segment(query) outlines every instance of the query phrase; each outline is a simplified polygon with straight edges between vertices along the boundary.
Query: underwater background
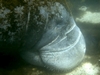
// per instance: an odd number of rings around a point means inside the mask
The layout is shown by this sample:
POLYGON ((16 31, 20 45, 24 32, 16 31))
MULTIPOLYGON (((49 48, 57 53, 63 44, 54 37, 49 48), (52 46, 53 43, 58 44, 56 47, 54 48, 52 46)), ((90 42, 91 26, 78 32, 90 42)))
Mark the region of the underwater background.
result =
MULTIPOLYGON (((27 63, 22 59, 20 57, 18 53, 18 50, 22 44, 23 40, 21 39, 19 39, 19 37, 22 38, 26 28, 23 26, 26 24, 26 20, 27 20, 25 17, 27 13, 25 12, 28 12, 28 7, 26 6, 27 7, 25 11, 24 9, 23 11, 24 7, 28 1, 29 0, 0 0, 0 48, 3 50, 0 50, 0 75, 59 75, 55 73, 51 73, 47 72, 41 68, 39 68, 35 66, 31 65, 27 63), (2 41, 3 40, 3 41, 7 40, 11 42, 6 44, 3 42, 4 44, 1 45, 2 41), (5 36, 8 35, 8 30, 10 31, 9 36, 10 37, 5 36), (11 23, 13 30, 11 30, 10 25, 11 23), (4 36, 3 39, 1 37, 3 32, 4 36), (19 44, 19 42, 20 42, 22 43, 19 44), (10 17, 11 19, 8 18, 10 17), (17 29, 16 31, 14 30, 17 29), (24 14, 25 16, 23 16, 24 14), (17 43, 15 43, 16 41, 17 43), (8 45, 9 43, 9 47, 8 45), (5 39, 6 38, 8 39, 5 39)), ((67 0, 67 4, 71 13, 72 14, 77 25, 80 29, 82 32, 85 39, 86 45, 86 53, 84 58, 82 62, 75 69, 68 73, 64 74, 58 74, 61 75, 100 75, 100 0, 67 0)), ((31 0, 30 1, 29 1, 31 5, 31 0)), ((40 0, 36 0, 38 1, 40 0)))

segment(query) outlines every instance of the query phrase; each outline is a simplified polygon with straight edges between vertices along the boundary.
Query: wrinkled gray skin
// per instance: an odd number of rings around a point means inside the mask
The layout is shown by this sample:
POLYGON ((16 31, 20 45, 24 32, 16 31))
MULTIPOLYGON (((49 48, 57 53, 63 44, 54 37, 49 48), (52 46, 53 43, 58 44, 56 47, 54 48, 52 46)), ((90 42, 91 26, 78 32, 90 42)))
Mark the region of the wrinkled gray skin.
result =
POLYGON ((80 30, 76 25, 73 19, 73 18, 65 8, 63 5, 57 2, 55 2, 54 5, 48 7, 46 6, 42 7, 42 6, 38 8, 39 11, 43 18, 45 18, 46 22, 44 24, 45 26, 43 31, 40 32, 43 33, 36 44, 33 47, 33 44, 36 38, 33 39, 35 31, 35 30, 30 31, 31 35, 31 38, 26 38, 29 42, 24 44, 23 46, 25 46, 21 49, 22 51, 22 55, 21 53, 22 58, 26 60, 28 62, 34 65, 37 65, 49 69, 47 70, 56 71, 65 71, 70 70, 77 66, 82 60, 84 56, 86 48, 84 39, 82 34, 80 30), (51 15, 54 15, 50 18, 49 19, 49 15, 53 14, 51 15), (29 39, 31 40, 28 40, 29 39))

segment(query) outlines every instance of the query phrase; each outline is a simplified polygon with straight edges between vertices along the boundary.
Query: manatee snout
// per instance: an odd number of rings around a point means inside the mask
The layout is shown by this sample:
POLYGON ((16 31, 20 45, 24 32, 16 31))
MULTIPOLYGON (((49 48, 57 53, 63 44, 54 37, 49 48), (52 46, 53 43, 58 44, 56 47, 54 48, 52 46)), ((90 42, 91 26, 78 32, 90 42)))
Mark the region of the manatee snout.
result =
MULTIPOLYGON (((43 16, 39 19, 43 19, 46 21, 43 24, 44 26, 42 30, 43 31, 38 31, 40 32, 39 35, 41 35, 37 42, 35 44, 34 41, 39 37, 35 37, 36 34, 39 33, 34 30, 33 30, 28 33, 33 33, 32 35, 25 39, 26 40, 27 40, 25 44, 23 45, 22 49, 22 53, 21 55, 23 59, 24 59, 31 64, 43 67, 49 70, 54 71, 67 71, 72 69, 78 65, 82 60, 84 57, 85 52, 86 48, 84 38, 80 30, 77 26, 73 18, 67 10, 65 6, 58 2, 49 2, 48 1, 47 6, 38 6, 39 9, 37 10, 41 13, 39 15, 43 16), (30 45, 29 43, 30 40, 30 45), (47 16, 44 16, 45 15, 47 16)), ((28 37, 28 34, 27 35, 28 37)))

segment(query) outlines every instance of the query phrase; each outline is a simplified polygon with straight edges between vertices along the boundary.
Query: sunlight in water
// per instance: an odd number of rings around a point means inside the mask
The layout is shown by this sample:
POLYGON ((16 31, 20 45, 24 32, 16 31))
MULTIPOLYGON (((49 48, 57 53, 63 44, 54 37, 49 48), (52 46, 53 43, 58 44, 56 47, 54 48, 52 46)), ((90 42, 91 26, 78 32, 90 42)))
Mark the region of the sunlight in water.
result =
POLYGON ((88 62, 82 65, 83 69, 86 73, 86 74, 91 75, 97 75, 95 74, 99 72, 98 67, 95 66, 88 62))
POLYGON ((85 12, 84 16, 83 14, 81 18, 76 18, 76 21, 88 23, 94 23, 92 24, 100 23, 100 13, 98 12, 85 11, 85 12))
POLYGON ((82 64, 74 70, 72 72, 65 74, 68 75, 98 75, 100 68, 95 65, 91 64, 93 63, 87 62, 85 62, 82 64))

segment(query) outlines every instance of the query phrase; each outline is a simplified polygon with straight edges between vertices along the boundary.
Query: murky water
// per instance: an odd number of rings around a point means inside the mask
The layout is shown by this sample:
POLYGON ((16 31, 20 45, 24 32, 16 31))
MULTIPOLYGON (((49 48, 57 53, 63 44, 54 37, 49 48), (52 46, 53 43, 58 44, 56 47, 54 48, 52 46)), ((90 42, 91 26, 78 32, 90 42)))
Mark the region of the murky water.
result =
MULTIPOLYGON (((22 12, 24 8, 23 6, 26 5, 27 0, 14 0, 6 1, 0 0, 0 34, 0 60, 0 75, 58 75, 58 74, 49 72, 39 67, 34 66, 27 63, 20 57, 18 53, 17 53, 19 48, 23 41, 22 39, 18 39, 18 37, 23 37, 23 35, 22 35, 27 27, 24 28, 24 26, 27 22, 25 21, 29 19, 22 16, 25 15, 26 17, 26 13, 24 13, 22 12), (2 40, 6 41, 7 40, 11 42, 5 45, 5 41, 4 44, 2 45, 1 46, 2 40), (16 27, 12 25, 13 30, 12 31, 10 25, 12 21, 13 22, 14 22, 16 26, 16 27), (10 30, 9 35, 15 36, 14 37, 8 36, 10 37, 6 37, 6 34, 9 32, 6 30, 10 30), (3 39, 1 40, 1 37, 2 33, 5 35, 3 39), (21 42, 19 46, 18 42, 16 45, 15 43, 16 41, 19 42, 21 42), (17 15, 13 18, 12 14, 16 14, 17 15), (18 28, 17 33, 14 29, 18 28), (13 44, 15 44, 12 47, 12 42, 15 41, 13 44), (11 18, 12 16, 12 19, 8 19, 10 15, 11 18), (13 21, 14 18, 17 21, 13 21), (1 24, 4 24, 3 27, 1 24), (10 43, 10 47, 8 46, 10 43), (10 11, 15 10, 12 12, 10 11), (22 33, 18 32, 21 31, 22 33), (20 11, 17 11, 18 10, 20 11), (18 47, 15 47, 16 46, 18 47)), ((100 20, 100 8, 99 10, 100 4, 100 0, 68 0, 67 3, 72 14, 76 22, 76 23, 82 32, 84 37, 85 37, 86 44, 87 50, 86 49, 86 54, 82 62, 74 69, 70 72, 65 74, 61 74, 59 73, 59 75, 100 75, 100 20)), ((24 9, 24 12, 25 12, 29 11, 27 10, 28 8, 27 7, 25 11, 24 9)), ((30 3, 31 5, 31 2, 30 3)))

